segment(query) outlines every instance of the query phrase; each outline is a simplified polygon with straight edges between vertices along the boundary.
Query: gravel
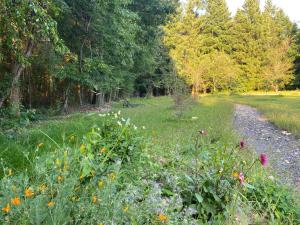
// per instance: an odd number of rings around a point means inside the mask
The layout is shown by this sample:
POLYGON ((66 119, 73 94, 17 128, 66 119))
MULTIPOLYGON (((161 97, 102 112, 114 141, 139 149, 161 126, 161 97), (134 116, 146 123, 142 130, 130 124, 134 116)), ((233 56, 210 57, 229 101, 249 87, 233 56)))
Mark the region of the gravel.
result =
POLYGON ((282 182, 289 184, 296 185, 296 187, 300 188, 300 139, 288 132, 280 129, 275 126, 262 116, 263 115, 254 108, 244 105, 235 105, 234 126, 237 132, 246 142, 250 148, 255 149, 258 154, 264 153, 269 156, 271 169, 277 174, 282 182))

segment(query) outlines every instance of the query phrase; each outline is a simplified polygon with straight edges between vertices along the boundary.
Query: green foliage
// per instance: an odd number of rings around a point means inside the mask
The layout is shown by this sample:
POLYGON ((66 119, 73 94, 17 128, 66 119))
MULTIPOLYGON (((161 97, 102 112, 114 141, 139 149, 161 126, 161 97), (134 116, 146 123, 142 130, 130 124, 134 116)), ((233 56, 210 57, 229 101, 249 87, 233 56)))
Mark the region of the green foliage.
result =
POLYGON ((293 62, 294 58, 292 53, 294 46, 292 24, 282 10, 273 6, 272 1, 267 1, 264 11, 260 11, 260 1, 256 0, 246 0, 242 8, 238 10, 234 18, 231 17, 225 0, 208 0, 206 1, 188 1, 177 13, 165 27, 165 38, 164 42, 169 49, 171 57, 174 61, 179 74, 182 77, 193 87, 193 93, 205 92, 207 91, 214 92, 222 90, 229 90, 242 91, 262 89, 275 90, 283 89, 286 85, 290 84, 294 77, 293 72, 293 62))

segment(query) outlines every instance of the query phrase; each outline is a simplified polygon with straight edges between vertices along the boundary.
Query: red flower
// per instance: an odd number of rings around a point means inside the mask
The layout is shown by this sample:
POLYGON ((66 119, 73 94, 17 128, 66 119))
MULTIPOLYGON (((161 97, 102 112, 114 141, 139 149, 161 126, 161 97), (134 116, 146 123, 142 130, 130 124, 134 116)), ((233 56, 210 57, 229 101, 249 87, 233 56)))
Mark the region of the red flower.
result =
POLYGON ((262 165, 262 166, 266 166, 268 162, 268 158, 266 154, 261 154, 260 157, 260 161, 262 165))
POLYGON ((239 180, 242 186, 243 184, 244 186, 245 178, 242 172, 240 172, 238 178, 239 176, 239 180))
POLYGON ((240 149, 246 148, 245 147, 245 143, 242 139, 242 141, 240 141, 240 149))

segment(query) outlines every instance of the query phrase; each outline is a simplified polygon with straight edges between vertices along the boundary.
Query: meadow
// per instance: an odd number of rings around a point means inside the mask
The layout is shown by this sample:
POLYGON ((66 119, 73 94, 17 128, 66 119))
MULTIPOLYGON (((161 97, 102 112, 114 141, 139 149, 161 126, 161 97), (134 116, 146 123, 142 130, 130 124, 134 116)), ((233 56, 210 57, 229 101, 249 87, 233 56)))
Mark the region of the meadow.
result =
POLYGON ((2 210, 0 220, 2 224, 185 224, 300 224, 299 195, 290 187, 282 185, 278 179, 269 179, 270 171, 258 157, 249 149, 245 148, 232 128, 233 101, 240 102, 250 99, 255 103, 261 97, 207 96, 197 100, 187 99, 181 107, 176 107, 171 97, 132 100, 136 107, 124 109, 121 103, 115 103, 110 113, 97 113, 75 114, 65 118, 59 118, 29 125, 11 132, 1 134, 2 179, 0 183, 0 206, 2 210))

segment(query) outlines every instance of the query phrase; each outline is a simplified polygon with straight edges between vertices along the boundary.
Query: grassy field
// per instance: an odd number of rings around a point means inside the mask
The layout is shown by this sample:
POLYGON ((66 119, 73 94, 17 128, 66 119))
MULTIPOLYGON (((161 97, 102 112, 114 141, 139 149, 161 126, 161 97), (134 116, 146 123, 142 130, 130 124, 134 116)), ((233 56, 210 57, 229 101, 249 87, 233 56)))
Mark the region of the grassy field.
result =
POLYGON ((277 126, 283 129, 300 136, 300 92, 284 92, 276 95, 271 93, 267 95, 261 95, 264 93, 258 93, 250 95, 241 95, 231 96, 225 99, 232 101, 236 103, 246 104, 255 107, 261 111, 267 119, 271 121, 277 126))
MULTIPOLYGON (((199 130, 206 130, 210 133, 210 137, 214 139, 222 139, 222 141, 232 141, 234 136, 231 127, 231 118, 233 107, 229 102, 221 102, 216 98, 204 98, 200 103, 189 104, 187 109, 184 112, 180 119, 176 117, 172 99, 166 97, 157 99, 137 99, 135 102, 142 105, 140 107, 123 109, 121 104, 115 104, 114 111, 122 110, 124 118, 129 118, 136 123, 142 133, 148 137, 159 149, 163 146, 168 152, 177 147, 186 146, 190 143, 199 130), (143 125, 147 128, 145 130, 141 129, 143 125)), ((55 148, 57 144, 62 146, 69 136, 75 135, 80 138, 94 126, 101 122, 101 119, 96 112, 88 114, 76 114, 64 119, 52 120, 38 124, 34 124, 27 128, 18 130, 19 133, 14 133, 10 135, 0 135, 0 157, 7 166, 13 168, 19 172, 27 168, 30 162, 33 153, 41 143, 42 145, 39 149, 40 154, 44 153, 44 146, 47 146, 47 150, 55 148)))
MULTIPOLYGON (((208 221, 213 224, 294 224, 300 221, 297 202, 293 190, 267 178, 270 172, 261 166, 256 155, 239 147, 239 140, 232 129, 233 102, 242 102, 249 98, 249 102, 259 102, 258 97, 220 96, 201 97, 198 101, 189 100, 178 110, 170 97, 131 100, 137 107, 123 109, 121 102, 115 104, 110 115, 99 116, 99 113, 77 114, 63 118, 35 124, 19 130, 15 133, 1 134, 0 139, 0 153, 4 165, 12 170, 14 174, 23 174, 27 170, 31 171, 30 178, 14 176, 7 169, 0 184, 3 188, 12 185, 0 197, 0 206, 3 212, 9 211, 8 205, 3 205, 7 196, 16 196, 15 183, 22 187, 19 192, 22 196, 25 188, 24 207, 15 214, 11 214, 18 225, 22 221, 53 221, 46 224, 59 224, 66 218, 73 222, 91 224, 111 224, 111 218, 115 218, 115 223, 126 221, 131 224, 204 224, 208 221), (121 168, 120 159, 107 159, 104 153, 112 149, 125 157, 121 168), (40 189, 46 182, 54 191, 45 195, 40 189), (33 194, 28 188, 31 181, 30 188, 35 191, 37 199, 28 200, 33 194), (88 132, 95 127, 102 127, 99 131, 88 132), (105 129, 109 134, 105 139, 106 134, 101 134, 101 129, 105 129), (78 210, 82 213, 80 218, 75 215, 78 210), (129 126, 127 118, 134 124, 129 126), (40 207, 42 211, 33 211, 40 207), (143 140, 141 145, 135 143, 143 140), (126 151, 135 151, 130 154, 126 151), (98 198, 101 204, 97 205, 98 198), (105 121, 110 121, 107 126, 105 121), (204 131, 203 135, 198 131, 204 131)), ((7 217, 0 214, 0 222, 6 221, 7 217)))

